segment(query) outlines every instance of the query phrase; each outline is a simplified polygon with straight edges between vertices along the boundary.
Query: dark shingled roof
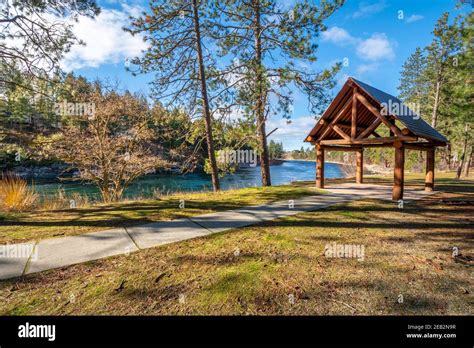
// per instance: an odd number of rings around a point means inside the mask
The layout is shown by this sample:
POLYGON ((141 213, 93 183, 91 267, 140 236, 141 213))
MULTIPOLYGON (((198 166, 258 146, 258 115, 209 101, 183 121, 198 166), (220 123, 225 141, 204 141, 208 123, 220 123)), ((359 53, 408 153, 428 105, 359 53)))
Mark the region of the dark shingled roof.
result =
POLYGON ((421 117, 411 110, 397 98, 376 88, 350 77, 360 88, 361 88, 375 100, 381 104, 388 105, 393 105, 404 106, 402 107, 398 107, 398 112, 394 114, 393 110, 390 110, 390 114, 394 116, 407 128, 416 135, 422 137, 445 143, 449 141, 435 129, 421 118, 421 117))

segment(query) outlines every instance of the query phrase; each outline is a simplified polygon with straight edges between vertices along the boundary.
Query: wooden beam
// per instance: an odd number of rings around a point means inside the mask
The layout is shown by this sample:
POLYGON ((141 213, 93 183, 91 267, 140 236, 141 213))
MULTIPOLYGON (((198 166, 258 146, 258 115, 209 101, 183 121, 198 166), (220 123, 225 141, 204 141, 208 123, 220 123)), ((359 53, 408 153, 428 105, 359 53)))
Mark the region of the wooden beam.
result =
MULTIPOLYGON (((336 125, 346 132, 351 130, 351 125, 343 124, 339 123, 336 125)), ((356 128, 357 132, 362 131, 362 132, 366 130, 368 128, 364 127, 358 126, 356 128)), ((376 137, 380 137, 380 135, 374 131, 373 131, 370 133, 376 137)))
POLYGON ((400 130, 384 116, 380 114, 380 113, 364 96, 359 93, 357 93, 357 99, 362 102, 363 105, 383 122, 386 126, 390 128, 390 129, 394 134, 398 136, 402 136, 402 134, 400 130))
POLYGON ((360 149, 360 150, 356 152, 356 183, 358 184, 362 184, 363 182, 363 149, 360 149))
POLYGON ((339 112, 331 122, 332 123, 327 124, 328 123, 325 119, 324 121, 325 121, 327 125, 326 129, 324 130, 319 139, 320 140, 324 139, 324 137, 328 134, 331 129, 331 127, 329 127, 329 124, 335 125, 348 109, 350 107, 352 99, 349 98, 346 102, 342 108, 339 112))
POLYGON ((317 144, 316 149, 316 187, 319 188, 324 188, 324 148, 317 144))
POLYGON ((375 131, 375 129, 383 122, 378 118, 376 118, 373 123, 358 136, 357 139, 362 139, 369 136, 369 135, 375 131))
POLYGON ((320 143, 322 145, 357 145, 376 144, 393 143, 397 141, 415 141, 418 139, 415 137, 407 137, 403 136, 399 137, 395 136, 396 137, 389 137, 371 138, 348 140, 343 139, 321 140, 320 143))
POLYGON ((351 139, 342 129, 337 126, 339 125, 330 125, 332 124, 328 125, 335 131, 344 139, 349 140, 351 139))
POLYGON ((362 148, 360 147, 356 147, 338 146, 322 146, 323 149, 329 151, 358 151, 362 148))
MULTIPOLYGON (((341 129, 346 130, 351 130, 351 125, 346 124, 342 123, 337 123, 337 127, 338 125, 341 129)), ((356 127, 358 131, 360 130, 364 130, 367 128, 363 127, 357 126, 359 127, 356 127)))
POLYGON ((327 126, 336 132, 344 139, 350 139, 350 137, 343 131, 342 127, 345 127, 342 125, 330 123, 325 120, 321 120, 319 123, 323 125, 327 125, 327 126))
POLYGON ((357 128, 357 96, 358 90, 357 92, 357 87, 353 87, 352 103, 351 128, 351 138, 354 139, 356 138, 357 128))
POLYGON ((393 143, 384 143, 382 144, 367 144, 361 145, 365 148, 380 148, 393 147, 393 143))
POLYGON ((425 143, 427 144, 422 143, 416 144, 405 143, 405 148, 410 150, 425 151, 429 151, 433 149, 436 145, 431 143, 425 143))
POLYGON ((433 148, 427 151, 426 165, 425 186, 425 191, 429 192, 433 191, 434 187, 434 179, 435 157, 435 149, 433 148))
POLYGON ((372 131, 372 133, 375 137, 380 138, 381 137, 376 131, 372 131))
POLYGON ((405 149, 403 143, 399 143, 395 148, 395 159, 394 178, 394 182, 392 192, 392 199, 396 201, 403 199, 404 183, 404 171, 405 149))
MULTIPOLYGON (((403 146, 404 146, 406 150, 413 150, 428 151, 433 147, 431 146, 422 146, 426 143, 404 143, 403 146)), ((357 145, 353 145, 352 148, 362 147, 367 148, 391 147, 393 147, 393 143, 385 143, 381 144, 369 144, 357 145)), ((326 147, 329 145, 323 145, 326 147)), ((440 146, 438 145, 433 145, 436 146, 440 146)), ((341 147, 343 146, 342 144, 341 147)))

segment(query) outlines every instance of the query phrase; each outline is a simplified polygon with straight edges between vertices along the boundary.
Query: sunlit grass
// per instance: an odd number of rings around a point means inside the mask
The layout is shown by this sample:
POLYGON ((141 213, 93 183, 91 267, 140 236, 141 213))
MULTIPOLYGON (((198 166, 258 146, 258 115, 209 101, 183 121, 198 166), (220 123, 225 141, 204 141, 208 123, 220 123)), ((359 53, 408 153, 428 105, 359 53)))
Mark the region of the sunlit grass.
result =
POLYGON ((439 193, 419 201, 410 202, 402 210, 390 201, 368 200, 356 201, 201 238, 144 250, 134 253, 44 272, 0 283, 0 314, 53 314, 232 315, 446 315, 469 314, 472 310, 472 266, 458 262, 452 256, 452 247, 457 246, 463 255, 473 254, 474 248, 473 236, 474 206, 445 204, 446 200, 474 199, 474 182, 466 181, 462 189, 446 181, 447 193, 439 193), (347 258, 328 258, 324 256, 325 245, 331 243, 365 245, 364 261, 347 258), (397 300, 403 295, 403 303, 397 300))
POLYGON ((0 212, 0 244, 48 238, 67 235, 74 235, 117 227, 134 225, 163 220, 169 220, 193 216, 212 212, 239 208, 245 206, 262 204, 280 200, 295 199, 301 196, 319 194, 322 192, 311 186, 301 186, 284 185, 282 186, 245 188, 218 192, 178 193, 153 200, 125 201, 112 204, 89 204, 84 207, 76 201, 78 207, 74 209, 69 209, 69 200, 60 204, 66 204, 67 209, 57 209, 57 205, 51 204, 56 209, 48 210, 44 209, 21 213, 0 212), (180 208, 180 202, 184 202, 184 208, 180 208))

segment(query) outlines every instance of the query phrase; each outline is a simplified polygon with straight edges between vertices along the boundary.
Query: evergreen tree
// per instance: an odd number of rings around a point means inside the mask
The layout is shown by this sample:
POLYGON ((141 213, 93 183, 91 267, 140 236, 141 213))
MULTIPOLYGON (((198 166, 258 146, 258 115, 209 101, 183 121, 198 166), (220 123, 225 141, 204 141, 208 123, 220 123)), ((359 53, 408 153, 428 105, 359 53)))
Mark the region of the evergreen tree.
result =
POLYGON ((232 58, 232 63, 227 67, 228 77, 236 90, 234 104, 243 108, 245 115, 254 121, 257 129, 258 149, 261 162, 261 174, 263 187, 271 185, 268 150, 265 125, 270 113, 280 114, 289 119, 293 101, 291 91, 295 86, 307 94, 313 112, 317 112, 329 101, 327 93, 335 84, 333 78, 341 65, 336 65, 332 69, 316 72, 310 66, 316 61, 317 39, 320 32, 325 29, 323 21, 342 5, 343 1, 324 1, 318 6, 308 1, 299 2, 292 6, 283 5, 275 0, 215 0, 213 4, 214 8, 214 18, 220 19, 213 24, 214 38, 218 40, 221 56, 232 58), (277 61, 272 58, 277 54, 282 58, 277 61))
POLYGON ((201 32, 202 22, 206 19, 207 7, 206 2, 179 0, 170 2, 162 0, 150 3, 150 11, 138 18, 134 18, 131 27, 127 29, 133 34, 143 33, 149 46, 143 58, 134 58, 131 63, 138 65, 140 73, 154 72, 156 76, 152 84, 154 96, 163 101, 167 106, 184 107, 191 113, 199 112, 204 120, 208 159, 210 166, 214 192, 220 189, 217 165, 215 155, 212 127, 211 103, 208 94, 208 79, 214 80, 210 83, 216 83, 215 73, 206 67, 214 66, 211 54, 203 49, 205 33, 201 32))
POLYGON ((422 48, 418 47, 412 55, 404 63, 399 86, 399 98, 408 105, 415 105, 419 111, 421 116, 427 116, 427 109, 429 85, 426 76, 426 72, 427 60, 422 48))
POLYGON ((473 138, 474 114, 473 110, 474 94, 474 90, 472 80, 472 76, 474 57, 474 13, 472 11, 464 17, 460 30, 462 42, 462 47, 459 54, 455 58, 455 63, 450 69, 450 77, 447 84, 451 102, 445 114, 455 115, 455 117, 450 117, 450 126, 453 136, 452 142, 458 154, 458 163, 456 173, 456 178, 460 178, 464 164, 469 165, 469 158, 468 151, 472 149, 474 137, 473 138))
POLYGON ((445 96, 442 92, 443 86, 449 78, 449 69, 453 64, 454 55, 460 50, 460 36, 456 21, 452 24, 448 24, 449 18, 449 13, 445 12, 438 20, 433 31, 434 37, 432 43, 426 48, 427 52, 427 66, 426 75, 430 84, 432 102, 431 125, 436 128, 438 121, 438 115, 440 106, 445 96))

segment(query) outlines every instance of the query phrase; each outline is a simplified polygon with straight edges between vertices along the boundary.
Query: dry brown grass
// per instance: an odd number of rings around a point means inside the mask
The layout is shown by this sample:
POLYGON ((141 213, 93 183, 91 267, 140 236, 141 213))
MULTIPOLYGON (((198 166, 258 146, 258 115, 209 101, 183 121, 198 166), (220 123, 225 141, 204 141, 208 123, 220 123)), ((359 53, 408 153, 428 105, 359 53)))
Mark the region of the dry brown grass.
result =
POLYGON ((37 210, 45 212, 61 210, 79 208, 87 208, 91 206, 91 203, 88 196, 84 194, 77 192, 73 192, 70 196, 66 196, 66 195, 63 189, 59 189, 55 195, 47 196, 42 197, 41 201, 38 205, 37 210))
POLYGON ((0 210, 17 212, 31 209, 34 205, 38 197, 35 191, 34 184, 31 188, 25 179, 14 175, 6 175, 2 174, 0 181, 0 210))

